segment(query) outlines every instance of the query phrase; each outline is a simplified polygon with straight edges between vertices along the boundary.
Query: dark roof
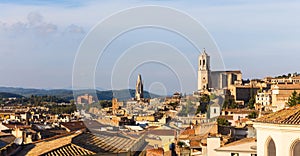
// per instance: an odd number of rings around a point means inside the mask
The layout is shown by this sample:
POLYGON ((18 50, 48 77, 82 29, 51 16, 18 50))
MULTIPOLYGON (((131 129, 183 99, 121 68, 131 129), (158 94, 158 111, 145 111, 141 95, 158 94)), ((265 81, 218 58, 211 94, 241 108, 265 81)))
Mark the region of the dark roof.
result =
POLYGON ((176 135, 176 131, 171 129, 172 130, 167 129, 169 130, 164 129, 166 130, 162 129, 154 129, 150 130, 146 133, 151 134, 152 134, 160 136, 175 136, 176 135))
POLYGON ((287 108, 286 108, 282 110, 263 116, 257 119, 256 118, 256 122, 268 123, 279 124, 289 124, 296 125, 300 124, 300 104, 297 105, 293 107, 287 108))
POLYGON ((69 122, 61 123, 62 126, 70 130, 71 131, 75 131, 83 129, 87 128, 86 127, 83 121, 77 121, 75 122, 69 122))

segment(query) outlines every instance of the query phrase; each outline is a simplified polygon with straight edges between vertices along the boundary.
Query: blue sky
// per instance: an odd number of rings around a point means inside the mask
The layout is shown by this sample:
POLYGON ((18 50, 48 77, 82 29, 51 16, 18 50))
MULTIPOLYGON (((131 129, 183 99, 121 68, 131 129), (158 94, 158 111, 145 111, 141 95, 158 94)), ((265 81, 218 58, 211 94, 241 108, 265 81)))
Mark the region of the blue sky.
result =
MULTIPOLYGON (((16 86, 36 88, 69 88, 72 84, 72 70, 77 49, 88 32, 100 21, 112 14, 123 9, 144 5, 160 5, 178 9, 190 15, 204 25, 215 40, 220 50, 226 69, 241 69, 244 78, 262 78, 266 76, 272 76, 299 71, 300 47, 300 16, 300 1, 283 1, 235 0, 205 1, 154 0, 134 1, 112 1, 108 0, 92 1, 67 0, 63 1, 0 1, 0 70, 1 74, 0 81, 0 86, 16 86)), ((101 74, 111 70, 113 63, 108 61, 104 69, 97 67, 96 80, 95 84, 101 88, 110 88, 109 75, 101 74)), ((169 77, 155 73, 151 75, 145 73, 143 79, 149 82, 160 77, 162 82, 166 81, 169 77)), ((135 73, 151 70, 151 66, 144 66, 134 72, 130 77, 130 87, 132 87, 136 78, 135 73)), ((177 80, 170 80, 167 86, 172 86, 169 92, 176 91, 177 80)), ((179 43, 180 39, 175 37, 177 47, 185 47, 184 42, 179 43)), ((151 30, 145 30, 143 35, 151 37, 151 30)), ((137 34, 128 37, 132 40, 136 39, 137 34)), ((192 63, 196 71, 197 59, 192 63)), ((146 89, 150 87, 152 83, 147 83, 146 89)), ((121 42, 118 44, 131 44, 121 42)), ((189 91, 196 89, 191 87, 189 91)))

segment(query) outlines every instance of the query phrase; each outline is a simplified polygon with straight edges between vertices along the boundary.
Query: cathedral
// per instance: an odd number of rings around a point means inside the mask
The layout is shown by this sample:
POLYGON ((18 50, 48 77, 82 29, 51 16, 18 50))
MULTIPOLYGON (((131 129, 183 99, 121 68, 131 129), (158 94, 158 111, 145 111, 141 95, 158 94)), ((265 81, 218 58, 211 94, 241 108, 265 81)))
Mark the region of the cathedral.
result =
POLYGON ((210 57, 207 53, 205 49, 203 49, 203 52, 199 55, 198 60, 198 91, 203 92, 208 92, 222 90, 231 88, 232 86, 239 85, 242 83, 242 75, 241 71, 237 70, 229 71, 211 71, 210 66, 210 57))

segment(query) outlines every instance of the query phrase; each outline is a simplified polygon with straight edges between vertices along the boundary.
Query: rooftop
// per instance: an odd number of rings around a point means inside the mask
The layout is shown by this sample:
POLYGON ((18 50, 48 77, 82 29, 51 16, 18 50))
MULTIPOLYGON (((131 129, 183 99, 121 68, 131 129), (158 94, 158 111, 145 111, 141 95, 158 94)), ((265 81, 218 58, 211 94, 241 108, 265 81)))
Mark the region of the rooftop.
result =
POLYGON ((287 108, 286 108, 282 110, 263 116, 257 119, 256 118, 256 122, 268 123, 279 124, 289 124, 296 125, 300 124, 300 104, 297 105, 293 107, 287 108))
POLYGON ((256 153, 256 147, 257 143, 256 142, 256 138, 245 138, 240 140, 224 145, 224 146, 217 149, 215 150, 218 151, 230 151, 243 152, 247 152, 256 153))
POLYGON ((278 88, 280 90, 299 90, 300 88, 300 84, 277 84, 271 87, 274 88, 278 88))

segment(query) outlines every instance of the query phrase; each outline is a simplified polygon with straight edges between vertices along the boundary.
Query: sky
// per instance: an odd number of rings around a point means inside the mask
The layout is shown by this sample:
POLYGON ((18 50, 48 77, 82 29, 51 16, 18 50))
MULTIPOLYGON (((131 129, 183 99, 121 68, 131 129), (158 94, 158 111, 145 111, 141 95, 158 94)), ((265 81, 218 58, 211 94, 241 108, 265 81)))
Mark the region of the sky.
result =
MULTIPOLYGON (((173 8, 181 11, 198 21, 210 34, 217 45, 225 70, 241 70, 244 79, 259 78, 280 75, 287 73, 299 72, 300 46, 300 2, 295 0, 288 1, 278 0, 230 0, 208 1, 191 0, 187 1, 173 0, 140 0, 120 1, 109 0, 93 1, 87 0, 83 1, 75 0, 50 1, 24 0, 25 1, 3 0, 0 3, 0 86, 53 89, 54 88, 72 88, 73 65, 79 48, 82 42, 99 23, 117 12, 130 8, 148 5, 155 5, 173 8)), ((123 53, 131 47, 133 54, 136 49, 131 46, 148 41, 157 41, 167 43, 175 47, 167 50, 179 49, 189 61, 189 68, 195 69, 184 76, 195 85, 187 85, 183 92, 190 92, 196 89, 197 56, 199 52, 192 47, 181 37, 171 32, 159 29, 144 28, 127 33, 114 41, 106 50, 95 66, 95 87, 105 89, 133 88, 138 73, 141 73, 145 84, 145 89, 158 93, 180 91, 185 84, 181 84, 177 69, 168 66, 163 63, 148 62, 135 67, 124 77, 127 82, 125 86, 119 86, 112 81, 117 82, 122 75, 115 74, 116 78, 112 78, 115 72, 111 71, 122 65, 118 64, 123 53)), ((119 25, 124 26, 130 19, 121 19, 119 25)), ((151 49, 154 54, 162 54, 153 50, 163 45, 154 45, 158 47, 151 49)), ((170 17, 170 21, 177 21, 176 17, 170 17)), ((141 45, 139 51, 148 50, 141 45)), ((180 62, 180 60, 168 56, 176 62, 180 62)), ((118 25, 113 25, 110 29, 114 29, 118 25)))

